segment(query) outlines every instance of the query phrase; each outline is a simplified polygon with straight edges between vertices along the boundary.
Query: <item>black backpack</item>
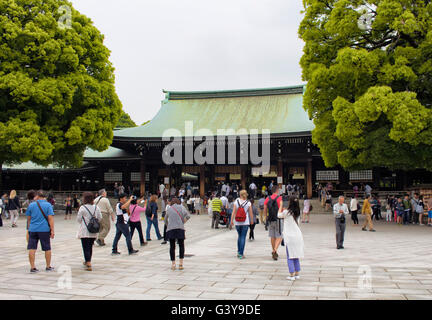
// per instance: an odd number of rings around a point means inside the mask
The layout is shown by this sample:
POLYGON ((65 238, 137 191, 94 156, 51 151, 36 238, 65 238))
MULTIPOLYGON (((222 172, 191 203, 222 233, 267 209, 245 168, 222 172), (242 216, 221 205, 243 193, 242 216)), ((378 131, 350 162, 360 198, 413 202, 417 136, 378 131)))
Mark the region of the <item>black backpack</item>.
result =
MULTIPOLYGON (((95 215, 91 213, 89 209, 84 205, 84 208, 89 212, 91 216, 90 220, 88 224, 86 223, 84 217, 82 217, 83 220, 87 228, 90 233, 98 233, 100 230, 100 224, 95 215)), ((94 207, 96 207, 95 211, 96 213, 97 206, 94 207)))
POLYGON ((277 202, 278 197, 273 200, 270 196, 267 204, 268 212, 268 221, 277 221, 278 219, 278 212, 279 210, 277 202))

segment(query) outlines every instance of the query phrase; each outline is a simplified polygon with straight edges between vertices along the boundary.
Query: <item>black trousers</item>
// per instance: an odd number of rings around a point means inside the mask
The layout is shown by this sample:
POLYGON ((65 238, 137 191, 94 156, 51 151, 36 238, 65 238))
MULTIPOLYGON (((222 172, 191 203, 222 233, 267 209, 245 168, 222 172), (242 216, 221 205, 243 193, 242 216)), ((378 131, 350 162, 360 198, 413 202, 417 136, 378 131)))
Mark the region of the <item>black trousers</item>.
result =
POLYGON ((91 262, 92 255, 92 251, 95 240, 95 238, 81 238, 82 247, 85 260, 85 262, 91 262))
POLYGON ((179 255, 180 259, 184 259, 184 254, 185 250, 184 243, 184 239, 171 239, 169 240, 170 244, 170 255, 171 261, 175 261, 175 253, 176 241, 178 242, 179 246, 179 255))
POLYGON ((254 233, 255 225, 257 224, 251 224, 250 226, 249 239, 254 239, 254 233))
POLYGON ((357 217, 358 211, 359 210, 356 210, 351 212, 351 217, 354 223, 355 224, 359 224, 358 215, 357 217))
POLYGON ((130 232, 131 240, 132 240, 134 234, 135 228, 138 232, 139 236, 140 244, 144 244, 145 243, 143 234, 141 221, 135 222, 129 221, 130 228, 130 232))
POLYGON ((167 226, 168 225, 164 224, 163 237, 164 241, 167 241, 167 235, 166 237, 167 230, 167 226))

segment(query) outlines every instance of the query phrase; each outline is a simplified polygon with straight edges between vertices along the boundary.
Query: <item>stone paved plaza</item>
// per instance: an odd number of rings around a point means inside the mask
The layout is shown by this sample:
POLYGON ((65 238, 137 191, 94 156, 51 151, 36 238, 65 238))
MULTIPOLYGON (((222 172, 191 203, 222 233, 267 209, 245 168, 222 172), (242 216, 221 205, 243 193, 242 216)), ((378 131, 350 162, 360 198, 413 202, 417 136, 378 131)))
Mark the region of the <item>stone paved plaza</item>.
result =
MULTIPOLYGON (((72 277, 71 288, 62 287, 66 273, 41 271, 37 274, 30 274, 27 256, 25 236, 25 217, 20 217, 17 228, 11 229, 9 220, 4 220, 5 226, 0 229, 0 299, 244 299, 248 300, 279 299, 432 299, 432 267, 431 246, 432 228, 416 226, 399 226, 382 222, 376 223, 377 233, 362 232, 360 227, 348 224, 344 250, 335 250, 334 220, 330 214, 314 214, 310 224, 301 224, 305 242, 305 258, 301 261, 302 267, 301 279, 293 282, 286 280, 288 273, 284 246, 279 251, 280 259, 273 262, 268 238, 263 225, 258 225, 256 229, 256 241, 246 243, 245 260, 236 259, 236 246, 237 232, 225 229, 211 230, 208 215, 193 216, 187 226, 186 254, 192 256, 185 258, 185 271, 170 271, 169 247, 154 240, 146 247, 140 248, 137 234, 132 241, 140 251, 137 256, 128 256, 124 238, 120 242, 119 250, 123 255, 114 257, 110 255, 114 230, 110 232, 106 248, 95 245, 93 257, 93 272, 84 271, 82 264, 83 259, 80 242, 75 237, 78 225, 75 220, 65 221, 61 215, 56 216, 56 237, 53 243, 53 266, 58 270, 71 270, 72 277), (371 286, 359 286, 359 282, 367 284, 364 280, 369 269, 371 277, 371 286)), ((36 259, 38 269, 44 270, 44 256, 39 250, 36 259)))

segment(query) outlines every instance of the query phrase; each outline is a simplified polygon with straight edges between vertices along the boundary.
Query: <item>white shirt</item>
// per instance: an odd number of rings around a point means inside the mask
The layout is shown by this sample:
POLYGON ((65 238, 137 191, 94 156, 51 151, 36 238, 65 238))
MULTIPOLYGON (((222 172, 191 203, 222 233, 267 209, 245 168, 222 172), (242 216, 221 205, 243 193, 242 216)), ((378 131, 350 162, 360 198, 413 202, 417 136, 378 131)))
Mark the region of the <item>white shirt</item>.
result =
POLYGON ((334 217, 336 218, 340 218, 342 214, 338 211, 343 210, 344 215, 348 215, 349 213, 348 206, 344 203, 341 205, 340 206, 339 202, 335 204, 333 208, 334 217))
POLYGON ((222 201, 223 207, 227 208, 228 206, 228 198, 224 196, 223 196, 219 199, 222 201))
POLYGON ((243 222, 238 222, 234 220, 234 224, 237 226, 242 226, 246 225, 249 226, 250 224, 249 209, 251 205, 250 201, 249 200, 243 200, 239 198, 234 202, 234 210, 239 208, 239 203, 241 207, 247 201, 247 204, 243 207, 245 211, 246 215, 246 220, 243 222))
POLYGON ((357 199, 353 198, 352 197, 350 204, 350 209, 351 211, 355 211, 358 210, 358 203, 357 199))
POLYGON ((249 187, 252 191, 253 190, 257 189, 257 186, 253 183, 251 183, 249 187))
POLYGON ((126 224, 127 224, 129 220, 129 216, 128 214, 123 212, 121 208, 121 204, 119 202, 116 206, 116 215, 118 216, 123 215, 125 225, 126 224))
POLYGON ((161 193, 165 190, 165 186, 162 184, 159 186, 160 192, 161 193))

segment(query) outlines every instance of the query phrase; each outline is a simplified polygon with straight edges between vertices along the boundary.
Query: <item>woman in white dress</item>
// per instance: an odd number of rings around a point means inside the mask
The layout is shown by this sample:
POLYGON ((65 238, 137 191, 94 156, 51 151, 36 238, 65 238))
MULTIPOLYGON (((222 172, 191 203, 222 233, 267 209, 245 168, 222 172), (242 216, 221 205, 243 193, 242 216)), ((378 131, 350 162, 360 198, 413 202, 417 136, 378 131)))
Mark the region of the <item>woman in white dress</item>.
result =
POLYGON ((286 197, 283 198, 283 204, 279 207, 278 218, 284 219, 283 236, 287 253, 287 259, 290 276, 286 278, 293 281, 300 278, 299 274, 300 270, 300 263, 299 259, 304 257, 304 243, 302 233, 298 225, 300 215, 300 211, 298 199, 292 196, 290 196, 288 202, 286 197))

